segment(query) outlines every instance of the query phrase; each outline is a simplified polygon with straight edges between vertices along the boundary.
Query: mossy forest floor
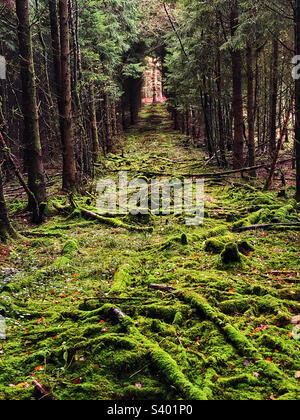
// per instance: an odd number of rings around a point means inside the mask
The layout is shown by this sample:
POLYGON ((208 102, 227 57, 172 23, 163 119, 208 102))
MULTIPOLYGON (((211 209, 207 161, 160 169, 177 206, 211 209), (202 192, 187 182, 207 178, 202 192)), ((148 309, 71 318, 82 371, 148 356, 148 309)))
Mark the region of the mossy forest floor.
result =
MULTIPOLYGON (((105 224, 80 217, 80 211, 64 217, 55 213, 51 203, 68 204, 67 197, 57 193, 58 185, 53 185, 49 216, 45 224, 35 230, 36 234, 0 248, 0 309, 7 319, 7 339, 0 341, 0 399, 36 399, 32 381, 37 380, 58 400, 118 399, 159 399, 163 400, 196 399, 235 400, 300 399, 299 374, 300 362, 296 323, 299 312, 299 231, 283 228, 235 233, 231 227, 262 223, 300 221, 292 187, 287 189, 288 199, 277 198, 277 192, 263 192, 263 179, 252 182, 234 178, 206 180, 205 220, 203 226, 187 227, 182 216, 164 216, 112 218, 105 224), (148 288, 151 283, 168 285, 174 289, 163 291, 148 288), (153 227, 153 231, 130 231, 123 226, 153 227), (116 315, 114 308, 119 309, 126 317, 116 315)), ((130 170, 130 177, 138 176, 137 171, 178 173, 214 171, 205 162, 203 150, 187 146, 182 135, 172 130, 164 105, 159 105, 154 109, 149 105, 142 110, 140 123, 127 134, 123 153, 110 156, 98 165, 99 176, 117 176, 116 170, 130 170)), ((95 211, 96 194, 76 199, 79 206, 95 211)), ((11 213, 19 210, 26 203, 15 199, 9 203, 11 213)))

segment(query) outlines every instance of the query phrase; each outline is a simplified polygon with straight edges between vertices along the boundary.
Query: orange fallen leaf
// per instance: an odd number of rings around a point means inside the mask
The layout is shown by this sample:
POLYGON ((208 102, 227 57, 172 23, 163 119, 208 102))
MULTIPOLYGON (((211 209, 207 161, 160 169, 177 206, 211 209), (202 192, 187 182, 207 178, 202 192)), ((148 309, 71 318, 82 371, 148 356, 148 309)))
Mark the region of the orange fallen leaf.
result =
POLYGON ((26 382, 22 382, 24 383, 20 383, 14 386, 24 388, 29 388, 29 384, 26 382))

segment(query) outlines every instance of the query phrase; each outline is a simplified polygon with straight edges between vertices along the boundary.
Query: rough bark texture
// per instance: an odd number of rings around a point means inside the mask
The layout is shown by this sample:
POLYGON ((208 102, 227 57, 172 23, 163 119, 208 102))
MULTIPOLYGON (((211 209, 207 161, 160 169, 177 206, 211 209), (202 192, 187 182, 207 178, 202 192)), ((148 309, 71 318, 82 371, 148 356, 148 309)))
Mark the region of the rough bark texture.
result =
MULTIPOLYGON (((295 131, 296 153, 296 200, 300 203, 300 78, 295 83, 295 131)), ((300 56, 300 0, 297 0, 295 12, 295 19, 296 27, 295 36, 296 40, 295 45, 296 43, 296 54, 300 56)))
POLYGON ((100 150, 99 143, 99 139, 97 123, 97 117, 95 103, 95 93, 94 84, 92 81, 90 84, 90 100, 91 126, 92 142, 94 159, 96 160, 100 150))
MULTIPOLYGON (((218 48, 217 57, 217 77, 216 84, 217 82, 218 102, 218 112, 219 132, 219 136, 220 158, 220 163, 222 168, 225 168, 227 165, 226 157, 225 142, 225 138, 224 123, 222 107, 222 86, 221 63, 221 56, 220 51, 218 48)), ((221 43, 219 39, 219 27, 217 35, 218 37, 218 42, 221 43)))
MULTIPOLYGON (((236 169, 243 167, 243 152, 244 146, 243 129, 244 125, 243 112, 242 80, 242 56, 241 51, 237 49, 233 49, 231 53, 232 57, 232 66, 233 88, 233 105, 232 103, 233 111, 234 127, 233 150, 233 168, 236 169)), ((236 31, 238 24, 238 20, 239 16, 237 3, 235 1, 231 11, 231 35, 235 36, 236 31)))
MULTIPOLYGON (((247 80, 248 100, 247 105, 248 127, 248 139, 249 161, 249 167, 255 166, 256 157, 255 154, 255 126, 254 103, 254 84, 253 61, 253 53, 252 48, 248 45, 247 52, 247 80)), ((254 170, 251 174, 252 176, 256 176, 256 172, 254 170)))
MULTIPOLYGON (((22 109, 24 120, 24 132, 23 137, 25 152, 25 165, 28 171, 28 185, 33 194, 38 205, 46 201, 46 195, 42 157, 42 152, 40 139, 38 110, 37 106, 36 93, 35 76, 33 58, 31 33, 29 15, 29 9, 28 0, 16 0, 16 11, 18 19, 18 31, 19 49, 22 89, 22 109)), ((40 215, 36 213, 37 206, 34 200, 29 200, 29 209, 33 211, 34 220, 39 221, 40 215)))
POLYGON ((0 241, 5 243, 8 239, 16 236, 15 232, 11 225, 9 220, 5 201, 3 189, 3 181, 1 167, 0 168, 0 241))
POLYGON ((62 134, 61 132, 63 153, 63 189, 68 190, 76 189, 76 169, 74 148, 73 141, 72 114, 71 85, 70 51, 69 36, 69 13, 68 0, 59 0, 60 28, 61 56, 61 94, 62 102, 61 117, 62 121, 61 126, 62 134))
POLYGON ((275 39, 273 42, 273 56, 271 81, 270 102, 270 110, 269 145, 269 152, 272 157, 276 151, 276 128, 277 108, 278 86, 278 63, 279 45, 278 40, 275 39))
POLYGON ((58 21, 57 8, 57 0, 49 0, 49 9, 51 32, 51 37, 52 47, 53 61, 54 79, 55 89, 57 97, 59 111, 61 114, 61 87, 60 89, 61 81, 61 70, 60 47, 60 42, 58 21))

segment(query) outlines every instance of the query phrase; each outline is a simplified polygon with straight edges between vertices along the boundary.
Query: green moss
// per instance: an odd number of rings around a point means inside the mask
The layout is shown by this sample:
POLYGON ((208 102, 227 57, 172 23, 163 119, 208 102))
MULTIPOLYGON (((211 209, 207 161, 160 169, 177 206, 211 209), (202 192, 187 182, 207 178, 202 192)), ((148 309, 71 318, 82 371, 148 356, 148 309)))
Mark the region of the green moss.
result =
POLYGON ((113 281, 113 283, 110 289, 110 295, 119 294, 126 291, 129 286, 131 282, 131 277, 129 273, 130 269, 130 265, 125 265, 121 267, 120 267, 114 276, 113 281))
POLYGON ((225 247, 225 248, 221 254, 221 257, 222 261, 224 264, 239 263, 241 262, 241 256, 238 247, 236 243, 228 243, 225 247))
POLYGON ((73 239, 68 239, 70 240, 67 240, 63 247, 62 251, 62 255, 65 256, 70 256, 70 257, 74 256, 77 252, 79 248, 79 244, 77 240, 73 239))
POLYGON ((210 252, 215 254, 219 254, 223 251, 225 246, 224 243, 217 239, 213 238, 208 240, 207 240, 205 244, 205 251, 210 252))
MULTIPOLYGON (((276 192, 259 192, 260 178, 255 181, 255 189, 233 179, 225 182, 208 183, 206 194, 211 197, 203 226, 185 226, 185 216, 151 217, 151 232, 142 220, 107 216, 98 220, 77 218, 66 220, 66 216, 72 213, 65 196, 54 196, 50 201, 65 209, 31 233, 42 238, 11 243, 0 251, 0 310, 7 320, 7 340, 1 341, 0 368, 0 399, 33 399, 32 374, 60 400, 138 399, 186 400, 191 398, 217 400, 265 400, 273 394, 276 399, 299 399, 299 384, 294 373, 300 369, 299 342, 291 337, 291 318, 298 313, 299 234, 295 232, 247 232, 240 234, 231 232, 232 221, 270 223, 275 216, 294 221, 298 217, 294 200, 277 198, 276 192), (236 244, 243 264, 224 264, 219 256, 213 256, 204 249, 205 240, 207 244, 236 244), (60 254, 66 242, 75 239, 80 246, 80 251, 73 249, 66 255, 60 254), (175 289, 172 293, 148 289, 149 282, 168 285, 175 289), (27 382, 30 388, 9 387, 27 382), (127 317, 115 311, 117 306, 127 317), (45 370, 36 371, 38 365, 45 370)), ((182 147, 182 136, 169 131, 169 122, 162 123, 161 118, 166 118, 164 107, 159 105, 154 111, 159 121, 145 136, 144 127, 149 125, 142 115, 141 125, 129 133, 124 149, 125 159, 118 155, 104 162, 117 181, 117 171, 124 168, 132 173, 165 171, 174 177, 183 170, 181 165, 190 166, 191 151, 182 147), (177 165, 178 155, 182 163, 177 165)), ((75 196, 78 206, 93 211, 96 195, 92 194, 88 197, 75 196)), ((194 160, 203 161, 203 151, 192 150, 194 160)), ((287 197, 294 195, 294 189, 286 188, 287 197)), ((147 106, 143 111, 149 120, 151 116, 147 106)), ((101 178, 106 173, 102 167, 101 178)))
POLYGON ((63 257, 58 257, 51 266, 52 269, 61 270, 63 270, 71 266, 71 260, 65 256, 61 256, 63 257))

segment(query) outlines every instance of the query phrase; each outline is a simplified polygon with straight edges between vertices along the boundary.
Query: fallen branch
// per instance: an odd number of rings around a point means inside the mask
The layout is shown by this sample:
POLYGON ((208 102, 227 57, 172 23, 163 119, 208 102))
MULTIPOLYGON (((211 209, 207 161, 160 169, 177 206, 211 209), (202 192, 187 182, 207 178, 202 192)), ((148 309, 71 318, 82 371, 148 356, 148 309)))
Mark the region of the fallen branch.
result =
POLYGON ((174 292, 177 290, 172 287, 167 285, 157 284, 149 284, 148 287, 150 289, 158 290, 166 292, 174 292))
POLYGON ((82 208, 78 207, 72 203, 72 207, 70 206, 65 207, 54 204, 53 205, 56 210, 65 215, 70 215, 71 210, 78 209, 82 215, 88 218, 98 221, 103 224, 116 228, 122 228, 126 229, 130 231, 147 232, 152 232, 154 228, 150 227, 141 227, 127 224, 119 220, 114 219, 102 216, 89 210, 82 208))
POLYGON ((32 384, 34 385, 36 394, 36 399, 39 400, 53 400, 51 401, 57 400, 51 393, 47 392, 43 386, 35 380, 33 380, 32 384))
POLYGON ((43 214, 45 209, 45 205, 43 204, 39 205, 34 194, 33 193, 29 188, 26 183, 17 165, 13 156, 10 152, 10 150, 6 144, 2 134, 0 131, 0 141, 2 145, 2 148, 4 155, 8 161, 11 165, 14 171, 16 176, 27 195, 30 202, 31 199, 35 206, 35 208, 34 221, 38 223, 42 221, 43 214))
POLYGON ((97 220, 102 223, 116 228, 124 228, 130 231, 147 232, 152 232, 154 228, 150 227, 141 227, 127 224, 119 220, 112 219, 101 216, 95 213, 85 209, 81 208, 79 209, 84 216, 97 220))
MULTIPOLYGON (((123 172, 130 172, 138 174, 143 174, 144 176, 173 177, 181 177, 208 178, 206 179, 213 178, 217 178, 224 177, 235 174, 239 173, 243 174, 246 172, 250 172, 256 170, 266 168, 268 168, 272 165, 269 163, 264 163, 264 164, 232 170, 220 172, 208 173, 195 174, 191 173, 180 173, 174 174, 159 172, 152 172, 140 170, 141 171, 133 170, 126 170, 123 172)), ((277 162, 278 165, 283 164, 294 161, 294 157, 287 159, 277 162)), ((110 170, 107 172, 116 173, 120 172, 120 168, 119 170, 110 170)))
POLYGON ((240 232, 252 230, 256 230, 263 229, 261 230, 279 227, 300 227, 300 223, 294 222, 296 223, 281 223, 265 224, 255 225, 239 227, 234 230, 236 232, 240 232))

